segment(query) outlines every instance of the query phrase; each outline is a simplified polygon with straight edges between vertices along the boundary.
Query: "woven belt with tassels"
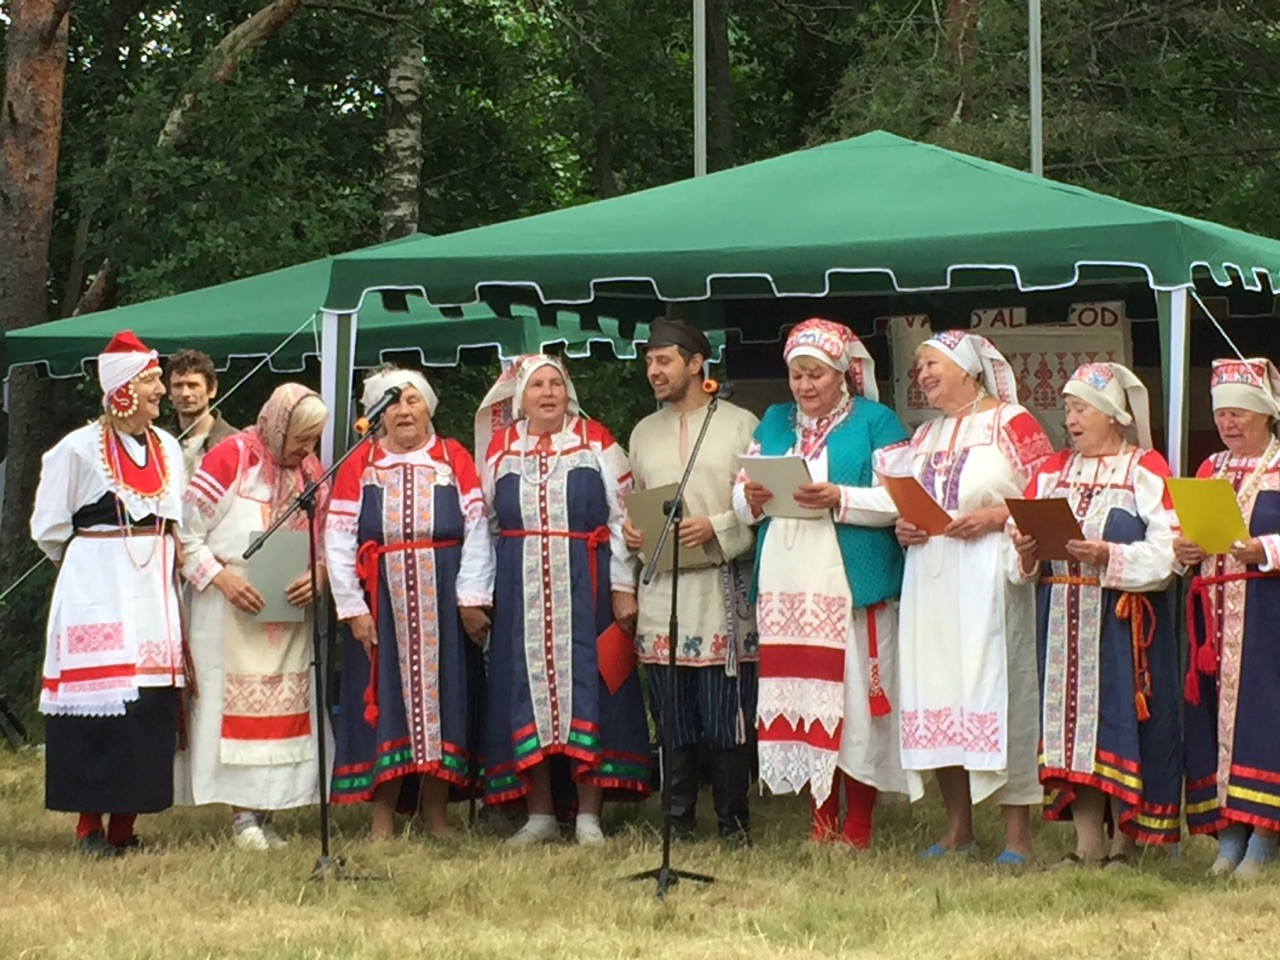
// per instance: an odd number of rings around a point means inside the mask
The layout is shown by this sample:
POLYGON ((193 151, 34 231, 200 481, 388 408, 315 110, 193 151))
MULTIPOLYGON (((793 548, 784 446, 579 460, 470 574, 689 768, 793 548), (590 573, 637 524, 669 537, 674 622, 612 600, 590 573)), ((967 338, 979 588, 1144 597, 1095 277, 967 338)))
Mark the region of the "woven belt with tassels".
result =
POLYGON ((1186 600, 1186 616, 1189 647, 1189 659, 1184 691, 1187 702, 1198 706, 1201 701, 1198 673, 1211 676, 1217 673, 1220 655, 1221 616, 1217 606, 1209 602, 1209 591, 1211 587, 1237 582, 1277 578, 1280 572, 1241 571, 1234 573, 1211 576, 1195 576, 1191 581, 1186 600), (1205 637, 1200 637, 1196 625, 1196 604, 1198 600, 1205 619, 1205 637))
MULTIPOLYGON (((378 633, 378 614, 380 605, 379 586, 379 574, 381 557, 387 553, 457 547, 462 545, 461 539, 445 540, 425 540, 388 544, 380 544, 372 540, 361 543, 356 556, 355 571, 369 598, 370 614, 373 622, 376 648, 378 633)), ((364 719, 371 726, 376 726, 379 717, 378 696, 378 666, 376 654, 371 659, 370 678, 364 694, 364 719)))
POLYGON ((591 585, 593 604, 596 600, 598 587, 598 567, 597 552, 598 548, 609 543, 610 533, 608 526, 601 526, 589 531, 568 531, 533 529, 500 530, 501 536, 511 538, 536 537, 561 537, 585 542, 587 547, 588 570, 591 585))
MULTIPOLYGON (((1132 648, 1134 703, 1139 722, 1146 722, 1150 717, 1149 701, 1152 696, 1152 684, 1149 662, 1149 650, 1154 637, 1156 622, 1154 607, 1146 596, 1140 593, 1122 592, 1116 604, 1114 613, 1118 618, 1129 622, 1132 648)), ((1042 583, 1054 585, 1100 587, 1100 581, 1093 577, 1053 575, 1041 578, 1042 583)))

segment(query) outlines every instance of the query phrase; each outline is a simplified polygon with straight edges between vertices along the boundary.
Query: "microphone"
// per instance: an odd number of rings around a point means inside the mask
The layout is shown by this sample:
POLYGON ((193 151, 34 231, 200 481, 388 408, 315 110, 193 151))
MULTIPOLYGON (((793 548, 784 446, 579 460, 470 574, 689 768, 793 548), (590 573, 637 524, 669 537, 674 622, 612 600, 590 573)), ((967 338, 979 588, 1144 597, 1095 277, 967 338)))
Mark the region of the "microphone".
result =
POLYGON ((386 410, 399 401, 402 391, 401 386, 395 386, 388 389, 380 399, 366 411, 365 415, 357 419, 355 426, 356 432, 362 435, 366 434, 380 422, 386 410))
POLYGON ((733 383, 728 381, 722 382, 717 381, 711 378, 705 378, 702 382, 702 388, 704 392, 719 399, 731 399, 735 392, 735 387, 733 383))

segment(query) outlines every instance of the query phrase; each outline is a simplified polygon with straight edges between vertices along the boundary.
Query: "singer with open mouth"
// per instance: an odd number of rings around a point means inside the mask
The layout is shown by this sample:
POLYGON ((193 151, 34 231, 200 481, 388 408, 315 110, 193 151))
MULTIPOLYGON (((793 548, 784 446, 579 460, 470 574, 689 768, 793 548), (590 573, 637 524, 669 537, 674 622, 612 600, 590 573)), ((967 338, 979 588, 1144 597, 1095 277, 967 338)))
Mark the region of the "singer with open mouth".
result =
POLYGON ((635 625, 635 570, 622 536, 623 499, 632 484, 627 456, 604 425, 581 414, 574 385, 557 357, 539 354, 522 357, 500 376, 482 402, 476 416, 476 446, 485 452, 481 474, 493 537, 493 628, 489 647, 485 733, 485 803, 493 805, 524 800, 529 819, 508 842, 518 846, 558 839, 551 782, 568 774, 577 794, 576 843, 590 845, 605 842, 599 816, 605 799, 639 801, 649 793, 648 739, 639 677, 631 662, 612 672, 619 653, 628 654, 635 625))
MULTIPOLYGON (((647 665, 651 710, 657 731, 665 730, 662 712, 668 684, 675 683, 670 751, 672 831, 679 838, 695 833, 700 745, 707 750, 719 836, 732 844, 748 838, 748 794, 751 776, 750 732, 754 729, 758 643, 753 612, 747 596, 753 533, 732 511, 732 485, 738 469, 737 457, 747 449, 758 421, 752 413, 721 399, 714 414, 707 413, 716 385, 703 377, 703 366, 711 357, 711 346, 704 333, 686 323, 663 318, 653 321, 645 348, 646 375, 662 408, 637 423, 629 441, 636 487, 643 490, 679 483, 707 415, 713 416, 684 495, 686 513, 680 525, 681 565, 677 612, 680 637, 669 637, 673 575, 662 571, 647 585, 641 583, 636 643, 640 660, 647 665), (668 659, 670 643, 676 642, 677 667, 671 677, 668 659), (687 568, 689 557, 698 568, 687 568)), ((629 549, 644 551, 645 535, 629 518, 623 529, 629 549)))
POLYGON ((424 376, 416 371, 391 368, 375 373, 364 382, 363 405, 368 412, 385 403, 381 430, 367 450, 350 457, 335 477, 326 536, 332 590, 339 618, 346 624, 332 796, 335 803, 373 801, 373 838, 386 840, 396 832, 395 812, 411 814, 420 808, 430 835, 448 834, 446 812, 451 790, 456 798, 473 789, 477 731, 473 716, 475 662, 488 630, 488 571, 490 562, 483 497, 474 461, 462 444, 439 435, 432 426, 438 398, 424 376))

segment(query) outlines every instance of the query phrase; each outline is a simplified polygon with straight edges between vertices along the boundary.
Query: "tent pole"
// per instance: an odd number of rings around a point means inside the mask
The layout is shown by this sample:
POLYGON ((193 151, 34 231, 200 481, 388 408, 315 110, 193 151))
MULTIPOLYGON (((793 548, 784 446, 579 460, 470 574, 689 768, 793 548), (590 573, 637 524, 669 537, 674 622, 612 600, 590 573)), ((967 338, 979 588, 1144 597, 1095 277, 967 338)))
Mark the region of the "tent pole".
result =
POLYGON ((1186 399, 1190 365, 1189 348, 1190 319, 1188 307, 1188 287, 1182 287, 1171 290, 1155 290, 1161 342, 1163 385, 1166 413, 1166 448, 1169 465, 1175 476, 1185 476, 1186 468, 1189 409, 1186 399))
POLYGON ((1043 128, 1042 73, 1041 0, 1029 0, 1028 29, 1030 147, 1030 169, 1035 176, 1043 176, 1043 128))
POLYGON ((322 396, 330 413, 322 441, 322 460, 326 465, 330 464, 346 450, 350 442, 350 425, 353 420, 350 401, 354 371, 354 353, 357 315, 353 313, 341 314, 326 311, 322 312, 321 367, 322 396))
POLYGON ((707 75, 706 0, 693 0, 693 100, 694 122, 694 177, 704 176, 707 171, 707 75))

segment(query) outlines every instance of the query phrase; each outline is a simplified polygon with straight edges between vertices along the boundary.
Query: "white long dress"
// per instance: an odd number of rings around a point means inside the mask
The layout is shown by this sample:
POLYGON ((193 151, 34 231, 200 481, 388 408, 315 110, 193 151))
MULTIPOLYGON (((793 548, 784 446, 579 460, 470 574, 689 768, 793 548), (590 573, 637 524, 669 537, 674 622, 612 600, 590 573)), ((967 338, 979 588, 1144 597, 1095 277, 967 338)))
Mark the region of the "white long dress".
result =
MULTIPOLYGON (((244 577, 244 562, 239 559, 253 536, 268 525, 273 484, 264 478, 263 463, 251 463, 237 476, 238 449, 234 440, 219 445, 208 453, 188 487, 183 532, 184 574, 191 585, 189 635, 199 694, 190 703, 187 750, 178 752, 175 768, 175 803, 186 805, 221 803, 256 810, 284 810, 318 803, 317 740, 310 663, 310 614, 299 623, 259 623, 235 608, 211 582, 226 565, 244 577), (229 665, 235 646, 254 660, 256 672, 242 674, 229 665), (233 724, 225 723, 231 703, 233 724)), ((305 514, 297 514, 305 532, 305 514)))
MULTIPOLYGON (((925 772, 955 766, 969 771, 972 800, 1012 805, 1040 804, 1043 794, 1038 778, 1039 703, 1034 620, 1034 594, 1030 585, 1010 584, 1005 574, 1012 543, 1002 530, 968 540, 939 536, 907 549, 898 633, 901 719, 901 755, 913 801, 923 795, 925 772)), ((1037 467, 1053 452, 1035 417, 1018 405, 1000 404, 986 411, 958 418, 941 417, 920 426, 909 442, 883 452, 879 466, 885 474, 912 474, 953 516, 1003 504, 1004 498, 1021 496, 1037 467)))

